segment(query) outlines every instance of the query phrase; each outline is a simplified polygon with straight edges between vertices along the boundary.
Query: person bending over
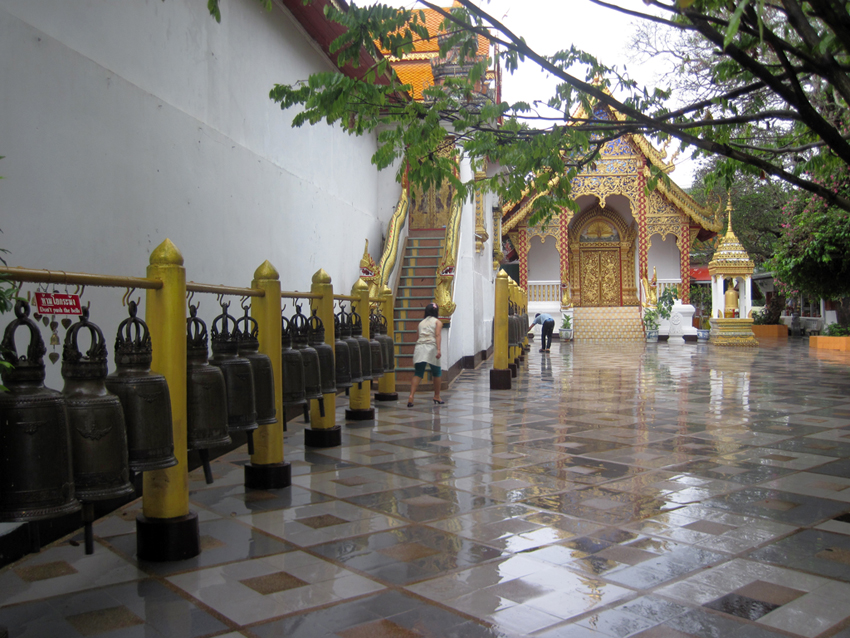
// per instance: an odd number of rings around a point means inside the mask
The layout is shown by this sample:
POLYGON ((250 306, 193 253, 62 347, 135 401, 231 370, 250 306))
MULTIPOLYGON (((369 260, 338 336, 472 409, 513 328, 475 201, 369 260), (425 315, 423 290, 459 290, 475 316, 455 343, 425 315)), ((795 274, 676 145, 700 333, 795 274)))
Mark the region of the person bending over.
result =
POLYGON ((549 314, 543 313, 537 313, 534 320, 531 325, 531 327, 538 324, 542 325, 541 336, 542 342, 540 352, 549 353, 555 324, 554 319, 549 314))
POLYGON ((407 407, 413 407, 414 395, 424 375, 426 365, 430 365, 434 389, 433 402, 440 405, 444 404, 440 397, 441 381, 441 369, 440 365, 441 353, 441 336, 443 325, 438 318, 439 312, 438 306, 434 303, 429 303, 425 308, 423 320, 418 325, 418 337, 413 354, 414 372, 407 407))

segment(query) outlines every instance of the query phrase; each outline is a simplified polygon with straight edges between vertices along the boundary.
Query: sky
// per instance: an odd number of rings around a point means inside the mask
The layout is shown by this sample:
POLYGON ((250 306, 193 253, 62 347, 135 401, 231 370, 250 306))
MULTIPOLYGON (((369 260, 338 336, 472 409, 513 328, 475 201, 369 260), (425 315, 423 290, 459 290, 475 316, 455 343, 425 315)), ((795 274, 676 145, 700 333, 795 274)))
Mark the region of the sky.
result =
MULTIPOLYGON (((627 70, 629 75, 643 85, 651 87, 657 83, 661 61, 649 61, 641 64, 627 48, 635 28, 636 20, 618 12, 600 7, 586 0, 479 0, 480 6, 526 40, 533 50, 546 55, 552 54, 573 44, 598 58, 604 64, 627 70)), ((555 84, 554 80, 532 63, 526 63, 513 76, 506 74, 503 79, 503 99, 509 102, 547 100, 555 84)), ((679 157, 676 161, 676 169, 671 176, 676 183, 685 188, 691 185, 695 163, 687 157, 679 157)), ((379 0, 385 4, 407 8, 423 7, 414 0, 379 0)), ((641 0, 620 0, 620 5, 641 11, 647 9, 641 0)), ((450 0, 444 0, 442 4, 450 6, 450 0)))

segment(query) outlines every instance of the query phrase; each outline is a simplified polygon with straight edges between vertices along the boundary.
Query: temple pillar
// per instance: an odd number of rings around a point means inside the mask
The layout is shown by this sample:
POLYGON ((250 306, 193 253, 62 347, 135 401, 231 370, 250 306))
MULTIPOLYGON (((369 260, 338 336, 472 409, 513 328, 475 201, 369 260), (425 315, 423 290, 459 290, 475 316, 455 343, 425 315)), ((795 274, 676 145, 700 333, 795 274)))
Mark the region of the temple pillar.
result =
POLYGON ((683 304, 689 304, 690 286, 690 225, 689 218, 683 212, 681 215, 681 225, 679 237, 680 263, 680 272, 681 284, 679 292, 679 296, 683 304))
POLYGON ((516 248, 519 258, 519 272, 520 280, 519 285, 526 290, 528 289, 528 260, 529 246, 527 228, 524 226, 519 228, 516 234, 517 242, 516 248))
POLYGON ((638 184, 637 195, 638 248, 639 252, 638 258, 639 264, 638 272, 643 273, 647 272, 648 264, 648 255, 649 243, 647 218, 648 212, 648 204, 646 192, 647 178, 647 174, 649 170, 646 164, 646 158, 642 156, 643 166, 638 172, 637 177, 638 184))
POLYGON ((569 218, 567 212, 563 211, 559 217, 559 231, 557 245, 559 254, 560 266, 560 276, 561 308, 565 309, 573 306, 572 302, 570 286, 569 259, 569 218))

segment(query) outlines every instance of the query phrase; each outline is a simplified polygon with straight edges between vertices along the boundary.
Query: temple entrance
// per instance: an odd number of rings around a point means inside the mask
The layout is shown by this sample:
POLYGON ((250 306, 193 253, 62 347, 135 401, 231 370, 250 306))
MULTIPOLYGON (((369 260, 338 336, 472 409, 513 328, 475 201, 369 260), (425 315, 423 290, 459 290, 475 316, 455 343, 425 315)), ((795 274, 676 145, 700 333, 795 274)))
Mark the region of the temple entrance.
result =
POLYGON ((411 188, 411 206, 409 216, 411 229, 432 229, 445 228, 449 222, 453 189, 448 182, 444 182, 439 190, 433 187, 424 192, 420 187, 411 188))
POLYGON ((612 249, 580 248, 581 288, 581 306, 621 306, 621 299, 620 252, 619 248, 612 249))

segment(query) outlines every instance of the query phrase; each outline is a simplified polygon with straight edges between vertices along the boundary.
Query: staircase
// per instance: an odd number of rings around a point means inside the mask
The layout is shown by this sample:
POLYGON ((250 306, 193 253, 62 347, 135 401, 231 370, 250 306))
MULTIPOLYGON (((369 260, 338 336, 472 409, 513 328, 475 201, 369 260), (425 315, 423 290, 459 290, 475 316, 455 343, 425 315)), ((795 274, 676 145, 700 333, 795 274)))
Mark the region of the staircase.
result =
MULTIPOLYGON (((408 235, 394 307, 394 324, 396 347, 396 384, 398 390, 408 390, 413 376, 413 368, 412 357, 415 344, 418 338, 418 324, 423 318, 423 308, 429 303, 433 301, 436 284, 436 271, 445 240, 445 229, 429 229, 427 230, 411 230, 408 235)), ((430 374, 427 374, 421 386, 423 389, 430 386, 430 374)))
POLYGON ((595 342, 607 341, 624 342, 644 341, 645 335, 639 306, 625 306, 623 307, 587 307, 575 308, 573 321, 575 342, 595 342))

